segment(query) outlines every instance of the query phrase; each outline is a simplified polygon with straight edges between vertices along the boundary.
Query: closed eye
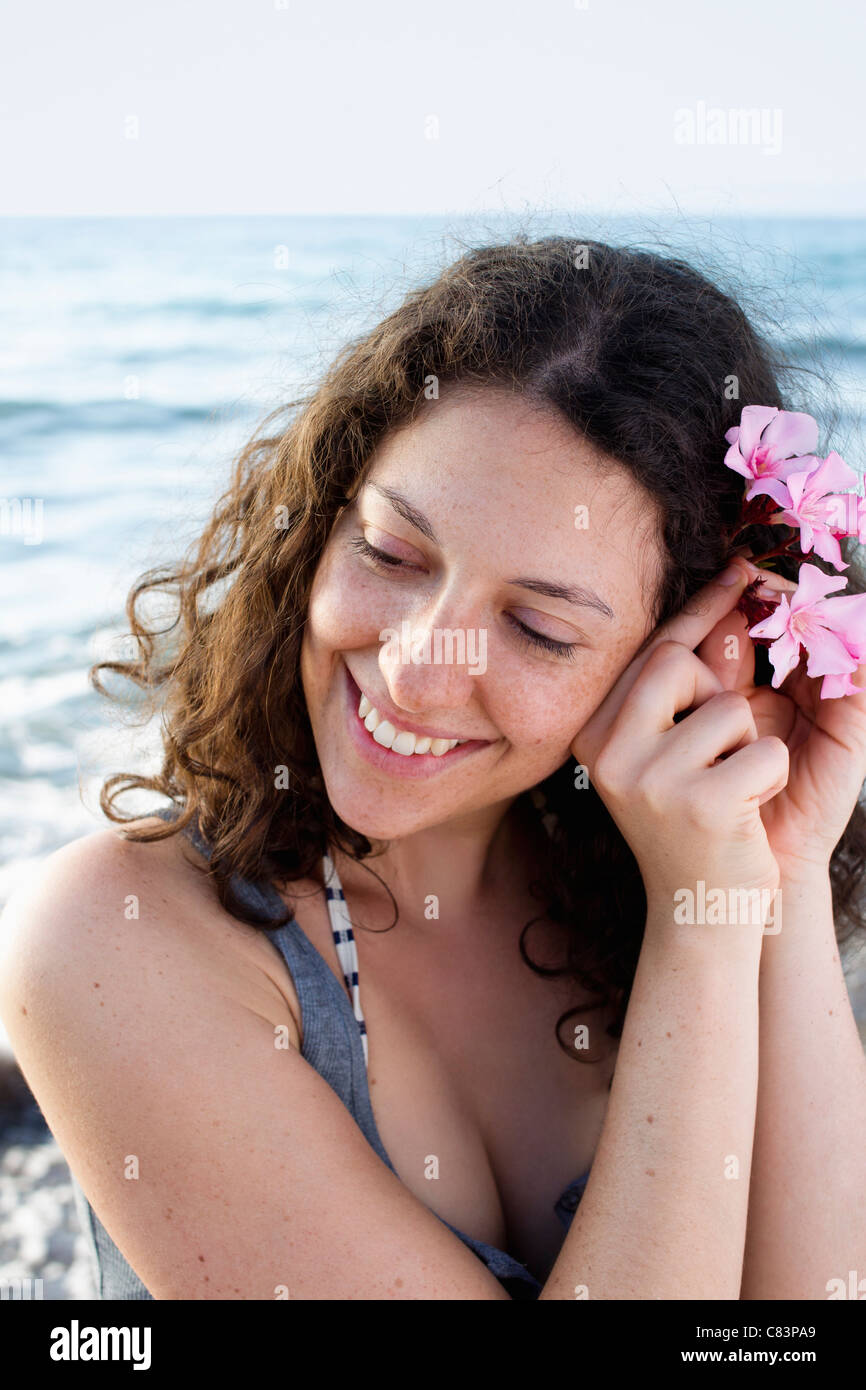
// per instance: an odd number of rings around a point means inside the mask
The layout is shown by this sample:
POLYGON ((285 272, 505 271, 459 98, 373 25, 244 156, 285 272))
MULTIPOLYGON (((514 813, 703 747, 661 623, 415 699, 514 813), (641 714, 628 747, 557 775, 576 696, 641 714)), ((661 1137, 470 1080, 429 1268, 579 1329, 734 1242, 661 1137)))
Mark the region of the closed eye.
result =
POLYGON ((507 619, 519 636, 526 639, 531 645, 543 648, 567 660, 573 660, 580 644, 559 642, 526 626, 511 614, 505 614, 507 619))
POLYGON ((409 567, 401 558, 395 557, 373 546, 362 535, 351 539, 349 543, 352 548, 369 559, 375 564, 382 564, 392 568, 409 567))
MULTIPOLYGON (((548 651, 565 660, 573 660, 580 643, 562 643, 530 628, 510 614, 505 614, 506 618, 515 634, 527 645, 548 651)), ((414 567, 398 557, 393 556, 373 546, 362 536, 357 536, 350 539, 348 543, 351 548, 366 559, 373 567, 385 571, 393 572, 400 569, 410 570, 414 567)))

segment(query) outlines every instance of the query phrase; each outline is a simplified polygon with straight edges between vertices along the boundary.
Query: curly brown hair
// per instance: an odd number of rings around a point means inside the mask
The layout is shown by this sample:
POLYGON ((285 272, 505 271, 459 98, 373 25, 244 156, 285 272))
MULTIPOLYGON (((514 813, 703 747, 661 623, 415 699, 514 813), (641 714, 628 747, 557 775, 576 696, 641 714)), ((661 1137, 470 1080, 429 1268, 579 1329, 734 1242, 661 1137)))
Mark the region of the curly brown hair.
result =
MULTIPOLYGON (((468 249, 429 283, 414 289, 372 329, 344 346, 317 387, 269 414, 235 462, 231 480, 200 537, 177 567, 151 569, 134 584, 126 603, 135 656, 95 663, 89 677, 99 693, 117 700, 101 683, 101 672, 115 671, 149 694, 147 717, 161 702, 163 759, 157 776, 116 773, 101 786, 100 807, 110 820, 127 825, 114 800, 129 788, 149 789, 170 798, 179 814, 159 827, 129 830, 128 837, 149 842, 176 834, 194 819, 212 850, 209 869, 224 908, 242 921, 254 921, 231 884, 234 874, 286 885, 311 874, 331 845, 360 862, 373 855, 373 844, 336 815, 325 794, 300 677, 301 642, 314 574, 338 512, 356 493, 372 454, 389 429, 412 421, 430 382, 504 386, 564 416, 583 437, 623 465, 661 503, 667 566, 652 611, 658 625, 723 568, 736 542, 762 554, 779 533, 767 526, 734 536, 744 479, 723 465, 724 437, 747 403, 804 409, 800 383, 790 406, 780 383, 809 369, 784 360, 747 317, 737 298, 677 257, 556 235, 533 241, 519 233, 506 242, 468 249), (178 607, 167 629, 143 612, 143 598, 168 592, 178 607)), ((560 967, 533 963, 521 934, 520 951, 529 967, 544 975, 570 974, 591 996, 590 1008, 612 1010, 611 1037, 621 1032, 643 934, 647 901, 636 860, 594 788, 575 795, 572 764, 566 763, 528 795, 541 791, 558 819, 532 887, 548 920, 566 924, 567 951, 560 967)), ((831 879, 838 940, 865 925, 858 890, 866 861, 866 815, 859 804, 832 856, 831 879)), ((866 579, 843 541, 849 592, 866 592, 866 579)), ((768 683, 772 673, 764 650, 756 651, 756 682, 768 683)), ((557 1020, 557 1038, 570 1056, 580 1056, 558 1033, 573 1008, 557 1020)), ((782 558, 778 570, 796 580, 797 563, 782 558)), ((266 930, 290 919, 287 914, 256 926, 266 930)))

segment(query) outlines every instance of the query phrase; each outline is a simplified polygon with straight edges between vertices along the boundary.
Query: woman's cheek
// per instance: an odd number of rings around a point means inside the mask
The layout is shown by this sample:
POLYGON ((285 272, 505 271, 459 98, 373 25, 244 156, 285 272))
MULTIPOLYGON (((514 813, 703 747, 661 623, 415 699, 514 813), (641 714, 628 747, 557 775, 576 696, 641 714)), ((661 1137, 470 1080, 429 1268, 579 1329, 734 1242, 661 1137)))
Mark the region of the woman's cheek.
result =
MULTIPOLYGON (((548 747, 555 751, 567 749, 576 732, 595 708, 598 678, 585 671, 566 671, 551 669, 545 661, 542 671, 527 672, 518 670, 515 663, 510 664, 508 679, 503 685, 504 696, 496 712, 491 708, 492 717, 514 747, 535 748, 548 747)), ((578 661, 588 654, 579 652, 578 661)))
POLYGON ((314 583, 309 605, 308 626, 315 641, 333 649, 348 649, 375 643, 380 626, 377 611, 377 597, 366 577, 338 562, 326 564, 322 563, 314 583))

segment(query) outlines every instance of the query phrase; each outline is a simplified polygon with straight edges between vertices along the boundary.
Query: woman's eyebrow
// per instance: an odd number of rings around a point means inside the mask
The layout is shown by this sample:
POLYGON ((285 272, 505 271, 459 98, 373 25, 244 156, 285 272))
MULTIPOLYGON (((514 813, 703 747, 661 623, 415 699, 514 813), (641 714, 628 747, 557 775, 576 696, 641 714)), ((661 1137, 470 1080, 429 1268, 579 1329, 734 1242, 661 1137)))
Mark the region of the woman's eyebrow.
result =
MULTIPOLYGON (((506 583, 529 590, 542 595, 563 600, 577 606, 592 608, 609 620, 613 620, 616 615, 610 606, 593 590, 582 586, 566 585, 538 578, 524 577, 507 578, 506 583)), ((375 491, 391 504, 398 513, 411 525, 438 546, 440 542, 429 519, 400 493, 392 488, 369 481, 364 485, 375 491)))
POLYGON ((416 508, 401 494, 392 488, 369 481, 364 485, 384 497, 405 520, 438 546, 440 542, 431 524, 424 514, 416 508))
POLYGON ((527 589, 549 597, 562 599, 577 606, 593 608, 610 621, 616 616, 613 610, 594 590, 580 586, 565 585, 537 578, 517 577, 504 581, 510 584, 527 589))

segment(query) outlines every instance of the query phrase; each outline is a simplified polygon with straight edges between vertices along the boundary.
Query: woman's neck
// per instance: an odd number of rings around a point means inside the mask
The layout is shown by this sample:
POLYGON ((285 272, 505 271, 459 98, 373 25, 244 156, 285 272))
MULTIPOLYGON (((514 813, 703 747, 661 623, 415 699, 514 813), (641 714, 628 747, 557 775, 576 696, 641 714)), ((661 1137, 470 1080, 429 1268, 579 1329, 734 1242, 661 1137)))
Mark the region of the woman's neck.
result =
POLYGON ((527 797, 520 795, 509 802, 494 824, 489 816, 486 825, 449 822, 394 841, 380 854, 374 853, 361 863, 337 850, 331 851, 343 888, 366 915, 372 911, 389 921, 394 917, 391 899, 374 874, 384 882, 394 895, 402 918, 424 920, 426 903, 435 895, 452 920, 471 920, 487 905, 512 893, 524 896, 527 883, 537 869, 545 834, 527 797))

